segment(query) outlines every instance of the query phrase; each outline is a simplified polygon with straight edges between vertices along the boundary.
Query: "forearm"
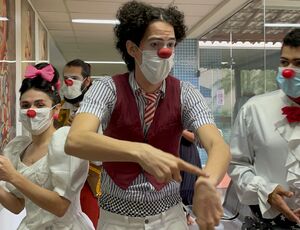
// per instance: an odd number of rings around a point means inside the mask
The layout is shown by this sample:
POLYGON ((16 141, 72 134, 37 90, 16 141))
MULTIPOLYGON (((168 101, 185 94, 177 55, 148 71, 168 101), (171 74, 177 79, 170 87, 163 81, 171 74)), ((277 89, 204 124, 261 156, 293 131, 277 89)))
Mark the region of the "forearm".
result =
POLYGON ((206 165, 204 169, 209 175, 209 180, 216 186, 220 183, 227 171, 229 163, 231 159, 231 156, 228 145, 224 142, 219 142, 221 143, 214 144, 211 148, 208 153, 208 159, 206 165))
POLYGON ((70 132, 65 145, 65 151, 67 154, 75 156, 83 159, 87 159, 93 161, 100 161, 104 162, 111 161, 136 162, 138 162, 138 153, 142 151, 146 144, 141 143, 126 141, 119 140, 90 131, 81 131, 79 132, 75 131, 71 132, 70 132))
POLYGON ((15 214, 19 214, 24 208, 24 200, 16 197, 16 196, 9 192, 8 192, 1 187, 0 188, 0 201, 1 205, 2 205, 7 209, 15 214))
POLYGON ((68 209, 70 202, 66 199, 62 197, 57 193, 53 191, 48 190, 37 185, 33 183, 21 174, 17 173, 14 177, 10 183, 11 183, 21 192, 28 198, 37 205, 43 209, 46 210, 59 217, 62 217, 68 209))

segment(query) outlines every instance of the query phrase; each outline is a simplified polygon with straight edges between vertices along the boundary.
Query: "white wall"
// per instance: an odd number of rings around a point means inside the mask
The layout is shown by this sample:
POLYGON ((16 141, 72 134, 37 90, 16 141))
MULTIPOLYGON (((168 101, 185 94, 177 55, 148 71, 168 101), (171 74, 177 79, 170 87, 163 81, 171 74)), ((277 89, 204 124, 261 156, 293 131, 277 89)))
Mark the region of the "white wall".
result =
POLYGON ((64 66, 66 63, 66 61, 64 57, 60 51, 57 47, 54 41, 49 33, 48 32, 49 38, 49 59, 51 64, 55 67, 56 67, 60 74, 60 78, 62 79, 62 74, 64 66))

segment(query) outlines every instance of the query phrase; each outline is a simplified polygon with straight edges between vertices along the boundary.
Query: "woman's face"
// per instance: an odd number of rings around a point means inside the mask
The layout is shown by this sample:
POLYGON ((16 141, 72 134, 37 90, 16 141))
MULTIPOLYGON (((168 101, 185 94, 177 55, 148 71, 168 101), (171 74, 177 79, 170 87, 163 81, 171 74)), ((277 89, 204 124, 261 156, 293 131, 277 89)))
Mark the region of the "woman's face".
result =
POLYGON ((53 102, 49 96, 45 93, 41 91, 33 89, 30 89, 24 93, 23 94, 20 99, 20 107, 21 109, 25 109, 34 108, 32 109, 41 108, 46 108, 46 107, 50 108, 53 106, 53 102))

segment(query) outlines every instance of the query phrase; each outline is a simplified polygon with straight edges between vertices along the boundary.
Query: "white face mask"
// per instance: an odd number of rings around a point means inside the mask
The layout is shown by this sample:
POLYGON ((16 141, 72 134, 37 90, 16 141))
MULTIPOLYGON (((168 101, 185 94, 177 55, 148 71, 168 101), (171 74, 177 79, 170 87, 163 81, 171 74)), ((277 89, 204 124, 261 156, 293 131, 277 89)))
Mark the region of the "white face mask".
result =
POLYGON ((142 63, 140 66, 140 68, 142 72, 147 80, 149 82, 152 84, 156 84, 162 81, 167 77, 171 70, 174 64, 173 57, 174 59, 174 53, 168 58, 161 58, 157 55, 157 51, 155 50, 146 50, 142 51, 142 63))
POLYGON ((28 131, 33 135, 38 135, 42 133, 49 128, 49 127, 52 123, 52 116, 50 116, 50 112, 55 106, 51 108, 26 109, 21 109, 20 112, 19 116, 19 120, 28 131), (37 115, 30 117, 28 115, 28 110, 32 110, 33 112, 32 111, 33 115, 35 113, 37 115))
POLYGON ((70 79, 69 77, 68 81, 72 81, 72 85, 68 86, 68 84, 67 86, 64 80, 64 82, 61 91, 62 89, 62 94, 63 94, 65 98, 69 99, 73 99, 78 97, 82 94, 82 90, 81 89, 82 85, 85 80, 85 78, 83 81, 79 80, 70 79))

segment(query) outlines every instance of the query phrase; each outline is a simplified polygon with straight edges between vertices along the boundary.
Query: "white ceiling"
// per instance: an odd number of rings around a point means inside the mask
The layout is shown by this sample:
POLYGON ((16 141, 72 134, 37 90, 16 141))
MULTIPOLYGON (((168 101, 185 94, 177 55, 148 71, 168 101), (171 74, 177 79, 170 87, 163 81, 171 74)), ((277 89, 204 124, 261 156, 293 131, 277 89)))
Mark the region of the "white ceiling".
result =
MULTIPOLYGON (((115 19, 115 15, 118 9, 127 0, 34 0, 30 0, 33 6, 46 26, 58 47, 61 52, 67 61, 78 58, 88 61, 122 61, 120 56, 114 47, 114 42, 113 25, 85 24, 80 24, 72 23, 70 19, 115 19)), ((249 0, 144 0, 144 2, 159 6, 166 6, 171 3, 177 6, 179 10, 183 11, 185 15, 185 20, 189 29, 187 37, 196 38, 205 33, 230 16, 249 0)), ((92 64, 93 75, 98 75, 111 74, 126 70, 125 65, 119 64, 92 64)))

